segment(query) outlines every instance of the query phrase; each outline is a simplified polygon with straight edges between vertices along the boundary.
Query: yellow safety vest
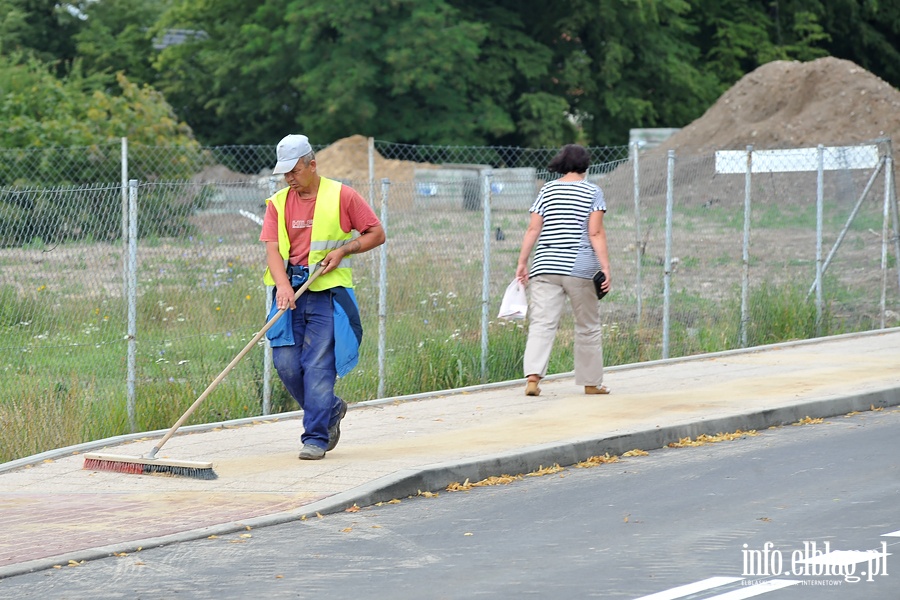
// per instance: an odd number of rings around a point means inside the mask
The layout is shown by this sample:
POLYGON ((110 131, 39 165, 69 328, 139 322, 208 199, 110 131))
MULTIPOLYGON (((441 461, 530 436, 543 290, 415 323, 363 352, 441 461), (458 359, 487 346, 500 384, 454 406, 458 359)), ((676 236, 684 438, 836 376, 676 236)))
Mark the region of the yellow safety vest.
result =
MULTIPOLYGON (((340 195, 342 183, 321 176, 314 211, 308 265, 311 271, 330 251, 342 246, 354 238, 351 232, 343 232, 340 223, 340 195)), ((328 273, 318 277, 308 288, 313 291, 320 291, 339 286, 353 288, 351 264, 350 256, 343 258, 339 267, 328 273)), ((286 262, 290 257, 290 244, 284 210, 289 188, 283 188, 266 200, 266 204, 274 201, 278 214, 278 235, 279 253, 286 262)), ((276 285, 268 266, 264 276, 265 285, 276 285)))

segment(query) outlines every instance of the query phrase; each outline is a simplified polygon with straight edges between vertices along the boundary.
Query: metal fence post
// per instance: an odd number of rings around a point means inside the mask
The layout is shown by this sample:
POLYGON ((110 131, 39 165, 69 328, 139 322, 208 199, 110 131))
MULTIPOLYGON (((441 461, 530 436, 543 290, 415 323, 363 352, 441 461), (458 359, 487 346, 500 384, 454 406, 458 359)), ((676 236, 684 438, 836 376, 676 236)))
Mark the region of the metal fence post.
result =
POLYGON ((128 148, 127 137, 121 137, 121 196, 122 200, 121 207, 121 232, 123 247, 123 295, 127 293, 128 279, 127 259, 128 249, 127 243, 128 237, 128 210, 129 194, 128 171, 128 148))
POLYGON ((482 201, 484 217, 483 240, 483 275, 482 300, 481 379, 482 383, 487 383, 488 365, 487 366, 489 344, 488 333, 490 302, 490 267, 491 253, 490 244, 492 228, 491 223, 491 186, 492 170, 483 170, 482 195, 482 201))
MULTIPOLYGON (((893 176, 893 171, 891 175, 885 174, 885 184, 887 188, 890 181, 891 194, 892 214, 894 250, 896 257, 896 264, 898 279, 898 289, 900 289, 900 213, 900 207, 898 207, 895 180, 893 176)), ((887 149, 886 156, 893 157, 892 140, 887 138, 886 143, 887 149)))
POLYGON ((882 273, 882 285, 880 303, 881 314, 880 319, 880 324, 882 330, 886 325, 886 301, 887 279, 887 256, 890 237, 889 236, 889 225, 892 183, 893 159, 889 153, 886 158, 885 163, 886 169, 883 214, 882 247, 881 263, 882 273))
POLYGON ((817 217, 816 236, 816 336, 821 336, 821 325, 823 309, 823 293, 822 270, 823 265, 822 250, 824 211, 824 146, 820 143, 817 147, 817 196, 816 213, 817 217))
POLYGON ((128 231, 127 242, 128 246, 127 309, 127 409, 130 431, 133 433, 137 431, 136 418, 136 393, 135 389, 136 375, 136 292, 138 213, 137 215, 138 181, 133 179, 129 181, 128 224, 128 231))
POLYGON ((674 150, 669 150, 667 156, 667 178, 666 201, 666 222, 664 272, 663 334, 662 351, 662 359, 669 359, 670 331, 670 302, 672 245, 674 190, 674 172, 675 154, 674 150))
POLYGON ((749 251, 750 239, 752 163, 752 145, 747 145, 747 152, 746 170, 745 179, 744 216, 744 228, 742 254, 742 268, 741 307, 740 330, 740 342, 742 348, 746 348, 748 343, 749 305, 749 271, 750 255, 749 251))
POLYGON ((390 180, 383 177, 382 181, 380 218, 386 237, 386 242, 380 248, 379 292, 378 309, 379 334, 378 345, 378 376, 377 397, 382 399, 385 395, 386 369, 386 330, 387 308, 387 255, 388 209, 388 201, 390 180))
POLYGON ((367 141, 367 152, 368 174, 369 192, 368 197, 370 206, 374 206, 375 188, 375 181, 374 158, 375 150, 373 137, 369 137, 367 141))
POLYGON ((640 325, 642 314, 642 262, 645 249, 642 241, 641 226, 640 193, 639 160, 639 145, 637 141, 633 145, 633 187, 634 191, 635 247, 636 271, 635 291, 636 295, 636 313, 638 326, 640 325))
MULTIPOLYGON (((272 346, 267 336, 263 338, 263 350, 262 412, 263 416, 271 414, 272 379, 273 361, 272 346)), ((267 316, 272 305, 274 286, 266 286, 264 297, 265 304, 263 314, 267 316)), ((268 180, 268 187, 270 197, 275 194, 277 185, 275 176, 270 176, 268 180)))

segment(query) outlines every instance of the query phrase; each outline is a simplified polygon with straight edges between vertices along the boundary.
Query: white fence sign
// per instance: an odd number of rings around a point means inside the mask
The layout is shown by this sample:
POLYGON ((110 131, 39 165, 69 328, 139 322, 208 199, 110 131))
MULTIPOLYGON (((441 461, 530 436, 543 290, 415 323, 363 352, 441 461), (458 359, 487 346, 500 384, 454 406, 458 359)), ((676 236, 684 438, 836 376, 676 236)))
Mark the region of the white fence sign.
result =
MULTIPOLYGON (((803 148, 796 149, 760 150, 752 152, 752 173, 803 172, 818 170, 818 148, 803 148)), ((860 146, 828 147, 823 148, 823 170, 868 169, 877 166, 879 159, 878 147, 874 145, 860 146)), ((747 173, 747 150, 741 151, 717 151, 715 155, 716 173, 725 174, 747 173)))

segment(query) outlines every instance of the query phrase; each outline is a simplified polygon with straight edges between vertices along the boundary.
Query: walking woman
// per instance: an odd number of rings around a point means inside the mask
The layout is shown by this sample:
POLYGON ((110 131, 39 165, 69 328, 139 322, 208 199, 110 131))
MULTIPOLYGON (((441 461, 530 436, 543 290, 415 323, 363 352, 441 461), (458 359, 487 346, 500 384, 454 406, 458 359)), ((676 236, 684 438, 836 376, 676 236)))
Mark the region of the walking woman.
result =
POLYGON ((591 160, 589 152, 580 145, 570 144, 563 147, 548 165, 548 169, 562 177, 544 184, 530 210, 530 221, 524 236, 515 276, 528 287, 530 294, 528 314, 529 320, 528 336, 524 356, 524 373, 527 379, 525 394, 533 397, 540 394, 539 382, 546 374, 552 348, 565 304, 565 298, 569 299, 575 319, 574 358, 575 384, 584 388, 586 394, 608 394, 609 390, 603 383, 603 363, 599 303, 592 278, 600 268, 606 276, 603 292, 610 290, 611 277, 606 234, 603 222, 606 206, 602 190, 585 178, 591 160), (533 249, 535 255, 529 272, 528 263, 533 249))

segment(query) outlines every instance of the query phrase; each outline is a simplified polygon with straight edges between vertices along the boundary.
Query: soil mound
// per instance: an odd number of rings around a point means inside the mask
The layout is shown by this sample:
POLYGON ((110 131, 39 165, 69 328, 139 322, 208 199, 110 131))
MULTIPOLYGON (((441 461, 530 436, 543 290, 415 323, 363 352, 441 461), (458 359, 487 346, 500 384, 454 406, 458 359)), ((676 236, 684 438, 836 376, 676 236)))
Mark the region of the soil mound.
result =
POLYGON ((832 57, 825 57, 810 62, 776 61, 764 65, 744 76, 698 119, 675 134, 655 149, 654 153, 674 149, 681 152, 700 153, 718 150, 743 150, 750 144, 756 149, 812 147, 819 145, 849 145, 889 137, 893 139, 895 156, 900 145, 900 91, 870 72, 849 61, 832 57))
MULTIPOLYGON (((344 180, 352 184, 359 185, 369 181, 368 141, 366 137, 361 135, 354 135, 335 142, 315 154, 319 173, 327 177, 344 180)), ((433 167, 427 164, 384 158, 376 150, 374 154, 374 165, 375 181, 379 183, 382 178, 387 178, 394 182, 408 182, 414 180, 414 169, 433 167)))
MULTIPOLYGON (((229 169, 223 165, 214 165, 205 167, 190 179, 194 182, 227 182, 231 183, 240 182, 244 182, 251 178, 250 176, 229 169)), ((267 176, 271 173, 271 169, 262 172, 267 176)))

